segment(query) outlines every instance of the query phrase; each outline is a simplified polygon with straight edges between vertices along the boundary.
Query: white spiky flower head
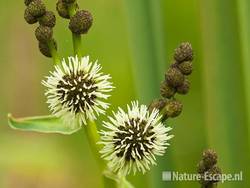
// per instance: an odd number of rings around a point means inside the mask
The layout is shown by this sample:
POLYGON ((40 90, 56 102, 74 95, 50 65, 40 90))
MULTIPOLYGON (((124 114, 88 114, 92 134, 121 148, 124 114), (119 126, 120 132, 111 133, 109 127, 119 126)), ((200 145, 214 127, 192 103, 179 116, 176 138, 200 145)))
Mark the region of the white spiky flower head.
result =
POLYGON ((63 59, 61 66, 56 64, 54 72, 50 72, 50 76, 48 76, 46 81, 42 81, 43 85, 47 87, 47 90, 45 94, 47 97, 47 102, 52 113, 57 117, 62 118, 65 123, 73 128, 86 124, 87 120, 94 120, 100 114, 104 114, 106 109, 108 108, 108 103, 104 102, 110 95, 106 94, 113 89, 112 83, 108 81, 111 77, 100 72, 101 68, 97 61, 93 63, 89 61, 89 57, 88 56, 81 58, 76 57, 68 57, 68 60, 63 59))
POLYGON ((161 117, 157 109, 153 109, 152 112, 149 112, 147 106, 142 104, 140 107, 137 101, 132 103, 132 108, 128 104, 127 109, 128 111, 126 112, 120 108, 117 113, 113 113, 114 117, 109 117, 110 122, 104 122, 102 126, 107 127, 108 131, 101 131, 101 144, 104 144, 104 146, 100 152, 103 158, 108 161, 108 166, 112 171, 122 175, 126 175, 133 171, 135 175, 137 171, 145 172, 150 169, 150 166, 156 164, 156 160, 155 156, 164 154, 167 147, 169 145, 168 140, 174 136, 167 133, 172 129, 169 127, 165 127, 161 121, 161 117))

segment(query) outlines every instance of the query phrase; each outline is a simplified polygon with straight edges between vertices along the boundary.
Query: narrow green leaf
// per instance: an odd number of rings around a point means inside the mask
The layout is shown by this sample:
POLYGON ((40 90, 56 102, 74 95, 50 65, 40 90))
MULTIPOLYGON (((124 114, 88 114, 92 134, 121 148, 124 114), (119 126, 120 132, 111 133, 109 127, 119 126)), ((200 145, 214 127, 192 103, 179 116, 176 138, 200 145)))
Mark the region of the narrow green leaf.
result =
POLYGON ((79 130, 81 128, 79 127, 71 127, 62 122, 62 120, 53 116, 37 116, 33 117, 17 118, 12 117, 12 115, 10 114, 8 114, 8 122, 10 127, 14 129, 25 131, 31 131, 45 133, 58 133, 68 135, 73 133, 79 130))

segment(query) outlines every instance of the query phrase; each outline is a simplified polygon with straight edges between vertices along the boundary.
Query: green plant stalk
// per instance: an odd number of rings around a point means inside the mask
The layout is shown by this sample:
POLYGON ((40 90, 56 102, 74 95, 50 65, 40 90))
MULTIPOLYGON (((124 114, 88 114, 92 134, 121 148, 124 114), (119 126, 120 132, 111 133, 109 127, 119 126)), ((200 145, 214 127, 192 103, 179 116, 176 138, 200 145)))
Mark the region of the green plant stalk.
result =
POLYGON ((85 131, 87 136, 90 147, 97 161, 101 171, 104 171, 105 169, 106 164, 105 163, 103 159, 102 161, 99 151, 101 150, 101 146, 100 144, 96 144, 100 141, 100 135, 98 133, 97 127, 95 122, 89 120, 86 126, 84 126, 85 131))
POLYGON ((249 21, 250 13, 249 14, 250 2, 247 0, 239 0, 238 2, 237 0, 238 10, 238 20, 240 28, 239 31, 240 38, 241 52, 243 67, 245 90, 246 104, 248 131, 248 146, 250 150, 250 77, 249 72, 250 66, 249 61, 250 63, 250 33, 249 35, 250 29, 250 25, 249 21))
MULTIPOLYGON (((74 52, 74 54, 78 56, 79 57, 83 56, 82 55, 81 52, 82 48, 81 39, 81 35, 80 35, 73 33, 72 32, 72 37, 74 52)), ((72 4, 70 4, 68 8, 69 14, 71 18, 76 12, 75 8, 76 6, 76 4, 74 3, 72 4)))
POLYGON ((54 64, 58 65, 59 63, 60 65, 60 60, 55 46, 52 40, 51 39, 48 43, 48 46, 50 50, 50 54, 51 53, 54 64))

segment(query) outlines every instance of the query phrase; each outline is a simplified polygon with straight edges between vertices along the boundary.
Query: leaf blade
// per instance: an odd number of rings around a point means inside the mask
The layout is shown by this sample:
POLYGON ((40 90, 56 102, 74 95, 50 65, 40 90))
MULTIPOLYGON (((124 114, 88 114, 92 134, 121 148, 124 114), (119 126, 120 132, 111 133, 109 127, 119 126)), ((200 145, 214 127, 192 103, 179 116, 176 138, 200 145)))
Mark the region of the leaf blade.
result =
POLYGON ((15 118, 10 114, 8 114, 8 122, 9 126, 13 129, 25 131, 30 131, 44 133, 57 133, 67 135, 72 134, 78 131, 81 127, 75 127, 73 128, 63 123, 61 119, 54 116, 49 116, 51 115, 45 116, 39 116, 20 118, 15 118))

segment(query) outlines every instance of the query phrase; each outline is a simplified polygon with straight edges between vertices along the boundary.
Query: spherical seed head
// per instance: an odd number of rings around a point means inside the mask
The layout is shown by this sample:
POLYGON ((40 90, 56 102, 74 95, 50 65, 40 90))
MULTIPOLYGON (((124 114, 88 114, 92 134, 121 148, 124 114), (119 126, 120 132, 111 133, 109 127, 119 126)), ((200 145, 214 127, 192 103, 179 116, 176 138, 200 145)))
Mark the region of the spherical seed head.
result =
POLYGON ((33 24, 37 22, 37 18, 36 18, 33 16, 31 14, 28 9, 29 8, 26 8, 24 13, 24 17, 25 21, 29 24, 33 24))
POLYGON ((190 61, 185 61, 183 62, 178 64, 178 67, 181 72, 185 75, 190 75, 192 73, 193 65, 192 67, 192 62, 190 61))
POLYGON ((28 6, 27 8, 31 15, 35 17, 36 18, 40 17, 45 14, 46 10, 46 8, 44 4, 41 0, 33 0, 28 6))
POLYGON ((156 99, 152 101, 148 108, 149 112, 151 112, 155 109, 158 109, 159 111, 163 109, 166 104, 167 100, 166 102, 166 99, 156 99))
POLYGON ((68 5, 61 0, 58 0, 57 5, 56 3, 56 8, 59 15, 64 18, 67 19, 71 18, 70 17, 68 10, 68 5))
POLYGON ((24 0, 25 5, 27 6, 33 1, 35 0, 24 0))
POLYGON ((187 42, 183 42, 175 51, 174 57, 176 61, 180 63, 184 61, 192 61, 193 59, 193 52, 191 44, 187 42))
POLYGON ((51 11, 46 11, 46 12, 39 20, 39 24, 43 26, 51 27, 51 28, 55 26, 56 22, 56 18, 54 13, 51 11))
POLYGON ((101 131, 101 144, 105 144, 103 148, 100 152, 103 158, 108 161, 108 166, 113 172, 118 173, 125 176, 131 172, 143 171, 143 173, 147 170, 149 170, 151 165, 156 165, 156 161, 155 155, 163 155, 168 145, 169 145, 168 140, 174 136, 167 133, 172 129, 169 127, 165 127, 161 122, 161 117, 159 114, 158 110, 154 109, 151 113, 147 110, 147 106, 143 105, 139 106, 138 102, 132 102, 132 106, 128 106, 128 112, 124 112, 120 107, 118 113, 113 113, 115 117, 109 117, 110 122, 104 122, 103 126, 107 128, 107 131, 101 131))
POLYGON ((61 0, 65 3, 70 4, 75 2, 77 0, 61 0))
POLYGON ((203 152, 203 159, 204 165, 208 168, 212 167, 213 166, 217 163, 218 156, 217 156, 216 152, 210 149, 206 150, 203 152))
POLYGON ((164 113, 167 117, 171 117, 173 118, 179 116, 182 111, 183 106, 181 102, 176 100, 169 100, 166 105, 164 109, 164 113))
POLYGON ((180 71, 179 69, 174 67, 170 67, 166 73, 165 75, 165 79, 170 86, 175 87, 182 85, 183 82, 185 77, 184 76, 180 71))
POLYGON ((187 94, 190 88, 190 81, 189 83, 188 79, 185 79, 182 85, 181 85, 177 87, 177 91, 178 93, 183 95, 187 94))
POLYGON ((38 41, 45 42, 47 42, 52 39, 53 36, 53 32, 52 28, 45 26, 40 25, 35 31, 35 35, 38 41))
MULTIPOLYGON (((52 55, 50 51, 50 49, 47 42, 43 42, 39 41, 39 49, 42 54, 47 57, 52 57, 52 55)), ((57 44, 55 40, 53 39, 52 38, 53 44, 57 50, 57 44)))
POLYGON ((77 57, 69 57, 67 63, 64 59, 62 62, 62 66, 55 66, 55 71, 51 73, 47 80, 42 82, 47 88, 46 95, 48 99, 47 102, 49 105, 50 109, 55 116, 61 118, 68 126, 72 127, 78 127, 87 124, 87 120, 94 120, 99 114, 104 114, 109 105, 105 102, 110 95, 106 94, 113 89, 112 83, 108 81, 111 77, 109 75, 105 75, 100 72, 101 67, 96 61, 95 63, 89 62, 89 57, 84 57, 80 59, 77 57))
POLYGON ((166 81, 163 81, 160 86, 160 90, 161 96, 165 98, 169 98, 173 97, 176 92, 176 89, 168 84, 166 81))
POLYGON ((91 26, 92 26, 93 20, 91 13, 85 10, 79 10, 81 11, 77 11, 75 15, 71 18, 70 19, 69 28, 73 33, 78 34, 83 34, 87 33, 91 26))

